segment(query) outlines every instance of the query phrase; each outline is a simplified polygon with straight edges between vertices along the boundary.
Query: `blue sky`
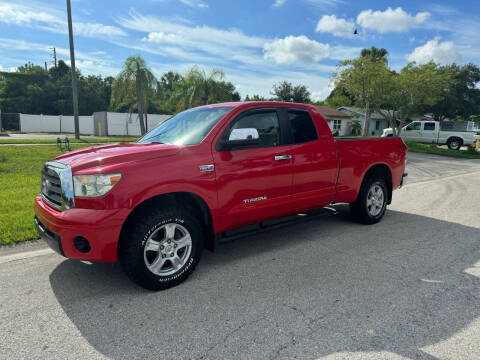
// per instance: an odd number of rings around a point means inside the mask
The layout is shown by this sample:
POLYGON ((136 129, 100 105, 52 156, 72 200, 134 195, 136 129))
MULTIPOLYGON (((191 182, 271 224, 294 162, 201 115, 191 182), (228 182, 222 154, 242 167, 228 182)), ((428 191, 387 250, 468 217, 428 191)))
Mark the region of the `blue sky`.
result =
MULTIPOLYGON (((284 80, 308 85, 314 99, 324 99, 331 89, 330 75, 339 61, 357 56, 362 47, 385 47, 390 53, 389 61, 392 68, 399 69, 411 61, 422 63, 431 60, 441 63, 480 63, 480 1, 428 1, 266 0, 223 1, 219 0, 72 0, 77 67, 85 74, 117 75, 126 56, 137 54, 143 56, 157 77, 169 70, 183 72, 196 63, 208 69, 221 67, 243 96, 256 93, 268 96, 274 83, 284 80), (360 35, 352 35, 356 27, 360 35)), ((56 47, 59 58, 69 60, 65 1, 8 1, 0 0, 0 70, 8 71, 29 61, 43 65, 45 60, 52 67, 51 47, 56 47)))

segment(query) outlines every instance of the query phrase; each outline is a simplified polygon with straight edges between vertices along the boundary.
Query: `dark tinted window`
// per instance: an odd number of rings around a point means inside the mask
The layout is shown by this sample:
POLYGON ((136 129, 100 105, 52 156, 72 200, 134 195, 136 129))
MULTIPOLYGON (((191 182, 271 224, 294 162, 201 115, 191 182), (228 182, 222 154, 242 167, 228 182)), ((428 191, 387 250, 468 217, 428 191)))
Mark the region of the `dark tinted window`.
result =
POLYGON ((424 130, 431 131, 435 130, 435 123, 433 122, 426 122, 428 123, 424 123, 424 130))
POLYGON ((318 139, 317 133, 313 122, 308 112, 306 111, 289 110, 288 112, 293 138, 294 143, 297 144, 308 142, 318 139))
POLYGON ((259 136, 259 143, 258 147, 269 147, 278 146, 280 143, 280 133, 278 117, 276 111, 263 111, 250 114, 242 117, 234 124, 229 133, 234 129, 254 128, 257 129, 259 136))

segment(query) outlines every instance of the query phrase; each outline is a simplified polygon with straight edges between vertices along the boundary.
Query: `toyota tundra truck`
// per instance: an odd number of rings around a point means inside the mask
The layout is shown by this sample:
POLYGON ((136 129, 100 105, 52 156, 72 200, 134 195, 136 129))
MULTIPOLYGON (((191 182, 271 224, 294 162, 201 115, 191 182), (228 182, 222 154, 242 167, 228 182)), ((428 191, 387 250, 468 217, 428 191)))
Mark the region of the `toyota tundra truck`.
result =
POLYGON ((334 138, 327 123, 314 105, 276 102, 237 102, 202 106, 182 112, 161 124, 134 143, 121 143, 90 147, 66 153, 44 164, 41 179, 41 192, 35 199, 35 222, 40 235, 56 251, 67 258, 97 262, 120 262, 128 277, 141 286, 153 290, 161 290, 180 284, 195 270, 204 248, 213 249, 216 242, 230 231, 247 225, 260 224, 272 219, 303 213, 337 203, 349 203, 353 218, 364 224, 374 224, 381 220, 392 199, 392 192, 405 182, 406 145, 400 137, 370 138, 334 138))

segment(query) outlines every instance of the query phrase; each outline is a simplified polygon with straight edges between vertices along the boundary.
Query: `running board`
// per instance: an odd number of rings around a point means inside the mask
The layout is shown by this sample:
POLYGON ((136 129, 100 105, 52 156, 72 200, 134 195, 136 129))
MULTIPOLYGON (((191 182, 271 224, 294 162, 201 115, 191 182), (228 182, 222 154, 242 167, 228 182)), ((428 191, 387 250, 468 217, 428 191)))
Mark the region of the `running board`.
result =
POLYGON ((322 217, 337 215, 339 213, 336 209, 329 207, 324 207, 326 208, 317 209, 285 217, 265 221, 255 224, 245 226, 224 232, 215 237, 215 245, 232 241, 253 235, 281 228, 289 226, 303 223, 322 217))

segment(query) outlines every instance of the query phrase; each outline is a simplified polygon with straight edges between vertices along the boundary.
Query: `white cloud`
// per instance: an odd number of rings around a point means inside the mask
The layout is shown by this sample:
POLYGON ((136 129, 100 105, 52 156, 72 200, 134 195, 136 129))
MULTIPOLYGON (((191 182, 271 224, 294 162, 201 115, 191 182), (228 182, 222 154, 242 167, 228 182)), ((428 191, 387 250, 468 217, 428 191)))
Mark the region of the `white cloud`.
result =
POLYGON ((185 5, 195 8, 208 8, 208 4, 200 0, 181 0, 179 1, 185 5))
POLYGON ((73 28, 74 34, 80 35, 88 37, 95 37, 99 35, 116 36, 126 36, 126 33, 121 29, 115 26, 104 25, 97 23, 87 23, 77 22, 73 24, 73 28))
POLYGON ((284 5, 286 1, 287 0, 276 0, 273 5, 275 7, 280 7, 284 5))
MULTIPOLYGON (((49 11, 44 11, 42 7, 37 6, 33 3, 28 5, 13 4, 0 1, 0 22, 11 24, 29 26, 35 28, 52 32, 66 34, 68 29, 66 20, 62 18, 58 12, 53 9, 46 9, 49 11)), ((121 29, 115 26, 103 25, 104 24, 74 21, 74 34, 87 37, 112 36, 126 36, 126 33, 121 29)))
POLYGON ((420 12, 415 15, 411 15, 406 12, 400 7, 393 9, 389 7, 387 10, 383 11, 363 10, 357 17, 357 23, 363 27, 377 31, 381 33, 392 32, 402 32, 418 26, 425 22, 431 14, 427 12, 420 12))
POLYGON ((340 18, 338 18, 334 15, 324 15, 319 21, 316 28, 316 32, 326 32, 338 37, 353 37, 353 33, 355 26, 353 22, 340 18))
POLYGON ((440 42, 438 37, 434 39, 429 41, 422 46, 415 48, 413 52, 407 56, 408 61, 414 61, 420 64, 428 63, 429 61, 433 61, 437 63, 445 65, 445 64, 458 63, 461 61, 461 56, 458 52, 453 42, 449 41, 440 42))
POLYGON ((181 36, 174 33, 154 32, 150 32, 147 37, 142 39, 142 41, 145 41, 155 43, 168 43, 173 44, 177 43, 182 40, 181 36))
POLYGON ((144 43, 148 42, 148 46, 121 41, 114 42, 119 45, 153 53, 160 55, 172 55, 183 60, 191 61, 193 59, 216 61, 223 59, 238 61, 249 64, 255 64, 263 61, 262 54, 263 45, 268 39, 256 36, 249 36, 236 29, 225 30, 203 25, 197 26, 164 20, 151 16, 145 16, 130 10, 130 17, 119 19, 119 23, 125 28, 143 32, 148 35, 142 39, 144 43))
POLYGON ((307 63, 315 63, 329 56, 329 45, 320 43, 310 39, 303 35, 295 37, 293 36, 288 36, 282 39, 276 39, 271 42, 265 43, 264 48, 264 58, 267 60, 272 60, 278 64, 289 64, 297 62, 307 63))

